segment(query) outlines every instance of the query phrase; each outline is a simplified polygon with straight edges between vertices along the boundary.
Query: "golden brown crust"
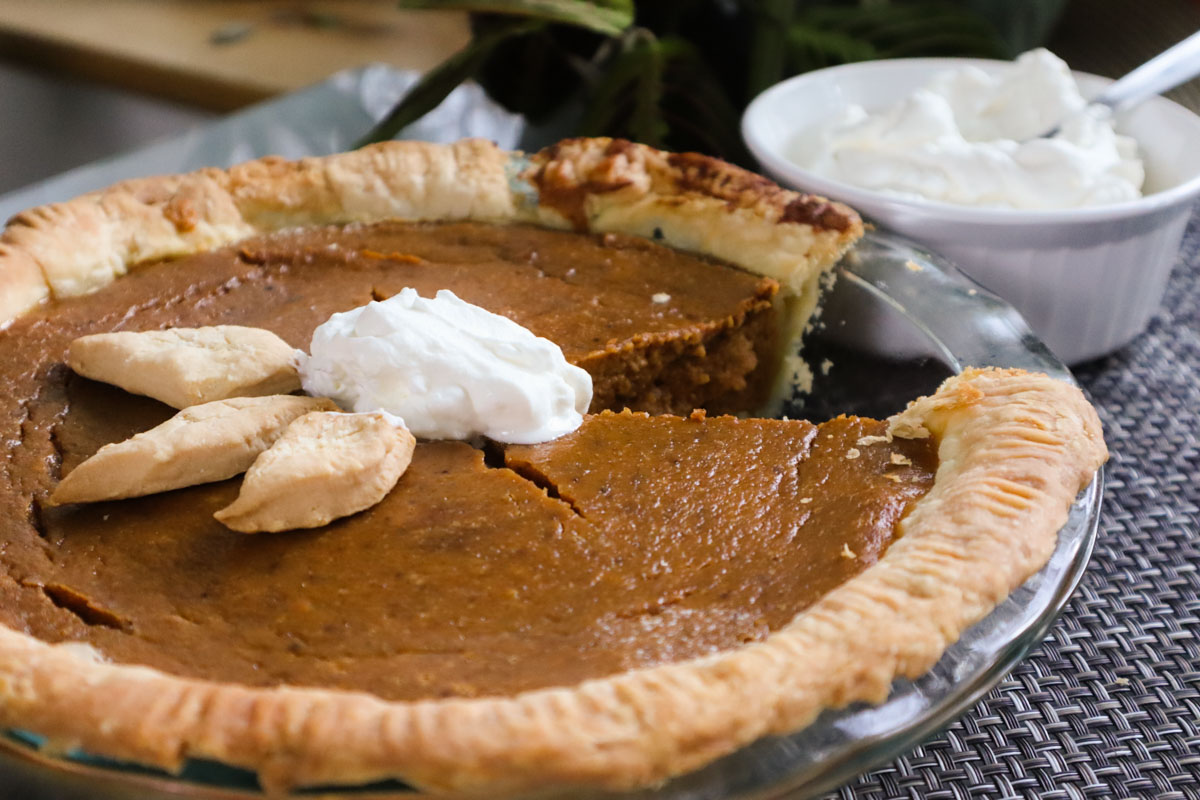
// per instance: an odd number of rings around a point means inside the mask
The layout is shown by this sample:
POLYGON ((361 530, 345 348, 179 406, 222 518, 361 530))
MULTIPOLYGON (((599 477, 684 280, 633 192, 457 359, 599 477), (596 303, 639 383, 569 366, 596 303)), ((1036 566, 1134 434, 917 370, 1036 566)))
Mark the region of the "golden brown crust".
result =
POLYGON ((46 302, 50 296, 50 290, 40 266, 28 252, 12 243, 7 233, 0 235, 0 324, 6 323, 25 311, 46 302))
MULTIPOLYGON (((786 322, 780 344, 795 346, 817 303, 819 279, 864 232, 859 216, 841 204, 787 190, 746 170, 698 154, 670 154, 623 140, 573 138, 530 156, 502 151, 484 140, 465 140, 449 145, 391 141, 348 153, 290 161, 270 156, 233 167, 127 181, 62 203, 32 209, 15 217, 0 235, 0 326, 46 300, 88 293, 103 287, 141 261, 177 257, 229 244, 252 235, 297 226, 392 219, 526 222, 653 237, 679 249, 711 255, 780 281, 786 322)), ((775 388, 774 401, 790 393, 792 383, 786 375, 775 388)))
POLYGON ((391 141, 348 153, 290 161, 270 156, 233 167, 127 181, 65 202, 32 209, 14 217, 0 236, 0 320, 6 320, 50 297, 68 297, 97 290, 140 262, 200 252, 256 234, 297 226, 390 219, 565 223, 559 200, 567 191, 591 213, 590 229, 660 237, 677 247, 727 258, 755 272, 802 282, 829 267, 862 232, 861 220, 846 206, 785 190, 745 170, 696 154, 668 154, 642 145, 605 139, 571 140, 527 159, 481 140, 465 140, 449 145, 391 141))
POLYGON ((387 143, 344 154, 289 161, 270 156, 225 170, 206 169, 186 174, 132 180, 61 203, 32 209, 15 216, 0 236, 0 319, 7 320, 49 297, 67 297, 91 292, 113 281, 136 263, 200 252, 264 232, 305 225, 379 220, 387 218, 508 221, 517 215, 506 172, 510 155, 481 140, 467 140, 446 146, 417 143, 387 143), (41 271, 42 281, 36 282, 29 267, 30 261, 41 271))
POLYGON ((51 645, 0 627, 0 722, 37 730, 61 747, 77 745, 113 756, 174 768, 187 756, 203 756, 256 769, 269 788, 398 777, 437 791, 504 793, 585 784, 622 788, 645 784, 691 769, 764 735, 792 731, 810 722, 823 708, 884 700, 895 677, 922 675, 959 636, 1046 562, 1073 499, 1107 456, 1096 414, 1076 387, 1019 370, 968 370, 890 420, 893 436, 934 436, 941 461, 934 487, 901 522, 901 536, 877 564, 835 590, 765 641, 718 655, 507 698, 393 703, 362 694, 312 689, 253 689, 179 678, 145 668, 98 663, 80 645, 51 645))
POLYGON ((547 223, 569 223, 580 230, 617 231, 659 239, 680 249, 711 254, 794 287, 809 277, 801 262, 835 259, 863 234, 863 224, 855 211, 840 203, 784 189, 766 178, 711 157, 693 153, 669 153, 622 140, 589 138, 565 140, 534 155, 523 175, 538 189, 540 201, 539 217, 547 223))
MULTIPOLYGON (((624 140, 601 138, 566 139, 534 155, 524 175, 538 189, 543 208, 561 217, 580 230, 596 230, 597 221, 602 222, 615 206, 630 205, 632 200, 649 203, 664 217, 685 216, 709 212, 753 211, 758 218, 773 222, 789 232, 788 225, 810 226, 815 236, 832 235, 830 240, 861 235, 862 224, 857 214, 847 206, 818 197, 786 190, 764 177, 715 158, 695 153, 668 153, 624 140)), ((648 226, 646 236, 653 236, 654 219, 639 223, 648 226)))

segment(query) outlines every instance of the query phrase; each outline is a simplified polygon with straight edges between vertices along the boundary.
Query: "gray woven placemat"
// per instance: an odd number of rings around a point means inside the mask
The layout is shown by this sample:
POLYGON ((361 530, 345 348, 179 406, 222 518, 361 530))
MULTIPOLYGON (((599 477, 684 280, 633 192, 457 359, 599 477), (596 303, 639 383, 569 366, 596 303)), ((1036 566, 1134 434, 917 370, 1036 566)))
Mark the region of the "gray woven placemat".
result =
POLYGON ((828 797, 860 800, 1018 798, 1049 800, 1148 798, 1182 800, 1200 798, 1200 312, 1200 211, 1193 216, 1162 307, 1147 332, 1121 351, 1075 371, 1100 411, 1111 456, 1098 544, 1083 583, 1044 643, 968 715, 893 764, 865 775, 828 797))

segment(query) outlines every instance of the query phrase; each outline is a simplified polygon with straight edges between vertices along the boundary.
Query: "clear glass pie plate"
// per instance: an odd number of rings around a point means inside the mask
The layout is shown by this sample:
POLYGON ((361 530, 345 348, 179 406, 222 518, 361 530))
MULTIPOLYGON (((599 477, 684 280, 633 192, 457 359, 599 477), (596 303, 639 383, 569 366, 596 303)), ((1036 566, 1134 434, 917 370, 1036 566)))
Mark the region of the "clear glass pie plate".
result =
MULTIPOLYGON (((794 398, 785 413, 818 421, 840 413, 887 416, 966 366, 1012 366, 1041 371, 1070 381, 1070 373, 1037 339, 1013 309, 967 279, 941 259, 898 237, 873 231, 837 266, 837 277, 805 346, 805 358, 816 373, 812 393, 794 398)), ((916 681, 897 680, 886 703, 829 711, 795 735, 761 740, 704 768, 654 789, 618 797, 651 800, 696 800, 715 798, 813 797, 903 753, 969 709, 1041 640, 1083 575, 1096 536, 1103 481, 1101 473, 1075 501, 1049 563, 950 648, 930 672, 916 681)), ((55 756, 38 750, 36 737, 16 730, 0 735, 0 796, 37 800, 164 800, 168 798, 248 799, 261 797, 253 774, 210 762, 191 762, 176 776, 75 753, 55 756)), ((298 794, 352 800, 419 797, 398 783, 350 789, 331 787, 298 794)), ((355 70, 311 91, 352 93, 367 73, 355 70)), ((348 117, 344 103, 338 111, 346 129, 315 151, 344 147, 361 124, 348 117)), ((128 175, 108 178, 87 174, 107 184, 128 175)), ((255 111, 267 125, 279 120, 255 111)), ((42 199, 28 194, 17 202, 42 199)))

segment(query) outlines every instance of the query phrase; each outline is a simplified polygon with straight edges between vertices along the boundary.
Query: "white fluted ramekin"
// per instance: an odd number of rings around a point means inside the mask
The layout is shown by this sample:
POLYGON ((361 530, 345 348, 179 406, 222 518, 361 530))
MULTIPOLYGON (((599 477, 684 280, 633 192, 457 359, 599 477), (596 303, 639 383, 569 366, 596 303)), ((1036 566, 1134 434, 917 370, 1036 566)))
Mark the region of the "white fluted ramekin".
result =
MULTIPOLYGON (((1078 209, 1038 211, 975 208, 925 200, 893 197, 810 173, 787 158, 799 139, 846 104, 856 103, 873 110, 887 106, 924 84, 934 73, 970 64, 991 72, 1005 68, 1008 62, 967 59, 903 59, 845 65, 801 75, 771 87, 752 102, 742 120, 743 136, 765 171, 781 183, 848 203, 871 221, 912 238, 953 261, 967 275, 1013 304, 1050 348, 1066 363, 1074 364, 1118 349, 1144 330, 1161 301, 1193 205, 1200 192, 1200 117, 1166 98, 1154 98, 1117 117, 1117 130, 1137 140, 1147 170, 1146 195, 1135 201, 1078 209)), ((1085 96, 1097 94, 1110 80, 1083 73, 1074 73, 1085 96)))

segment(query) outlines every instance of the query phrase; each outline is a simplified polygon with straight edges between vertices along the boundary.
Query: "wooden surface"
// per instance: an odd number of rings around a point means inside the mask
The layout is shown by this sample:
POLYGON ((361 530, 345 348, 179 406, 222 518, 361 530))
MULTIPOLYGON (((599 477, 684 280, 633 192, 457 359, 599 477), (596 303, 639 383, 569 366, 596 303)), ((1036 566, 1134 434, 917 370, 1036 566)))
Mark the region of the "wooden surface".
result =
POLYGON ((467 43, 468 30, 465 16, 456 12, 398 11, 393 0, 332 0, 320 3, 291 0, 0 0, 0 55, 15 62, 47 68, 64 75, 109 83, 213 110, 225 111, 320 81, 338 70, 378 61, 414 70, 426 70, 467 43))
MULTIPOLYGON (((1140 5, 1124 0, 1074 0, 1068 6, 1048 46, 1073 68, 1115 78, 1122 76, 1150 58, 1200 29, 1200 0, 1152 0, 1148 4, 1140 5)), ((1200 79, 1194 79, 1164 95, 1200 114, 1200 79)))

